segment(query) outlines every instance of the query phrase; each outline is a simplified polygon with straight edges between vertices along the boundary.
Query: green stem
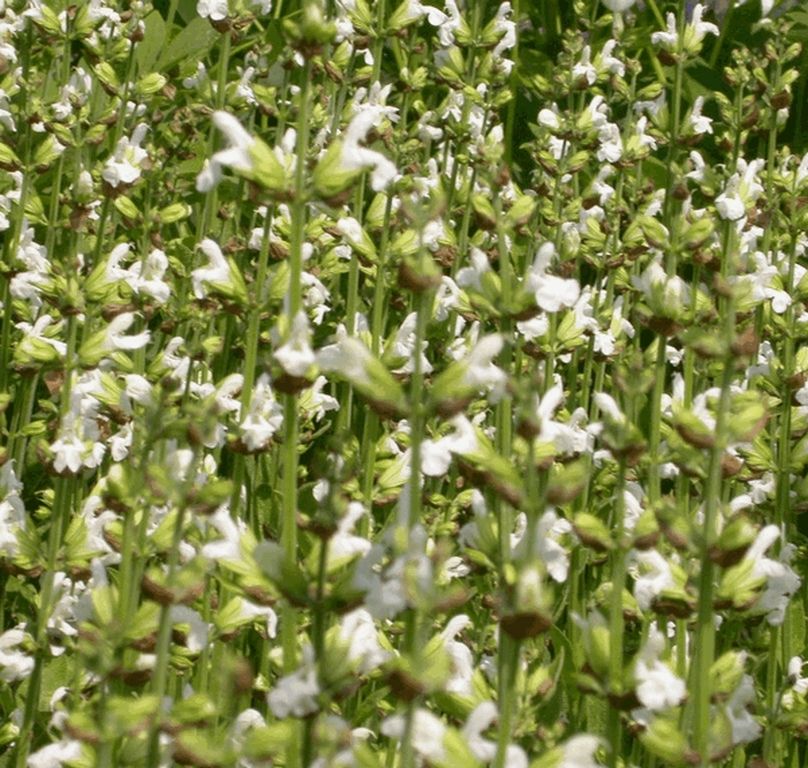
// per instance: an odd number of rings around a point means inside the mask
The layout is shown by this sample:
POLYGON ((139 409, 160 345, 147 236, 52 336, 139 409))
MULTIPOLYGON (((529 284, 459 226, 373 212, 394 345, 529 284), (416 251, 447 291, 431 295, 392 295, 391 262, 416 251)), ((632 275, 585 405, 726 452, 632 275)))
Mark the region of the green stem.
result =
MULTIPOLYGON (((171 605, 163 605, 160 612, 158 637, 156 648, 156 658, 152 689, 157 698, 161 708, 167 685, 172 627, 172 623, 170 615, 171 605)), ((179 547, 183 534, 187 502, 182 498, 177 510, 168 562, 167 584, 171 587, 179 561, 179 547)), ((147 760, 147 768, 157 768, 160 763, 159 742, 161 710, 155 717, 150 727, 147 760)), ((195 448, 194 459, 188 472, 190 480, 185 482, 186 492, 193 480, 198 452, 195 448)))
POLYGON ((499 642, 499 654, 503 657, 500 666, 500 678, 498 682, 498 693, 499 725, 497 735, 497 749, 493 764, 494 768, 506 768, 507 749, 510 744, 515 712, 515 684, 520 654, 520 641, 512 638, 505 632, 500 631, 499 642))
MULTIPOLYGON (((291 211, 291 228, 289 266, 289 289, 287 295, 287 309, 288 332, 291 332, 292 322, 302 306, 301 281, 306 218, 306 162, 309 140, 309 115, 311 95, 311 62, 307 58, 300 87, 296 150, 295 195, 291 211)), ((282 448, 283 475, 282 484, 283 491, 281 521, 281 544, 284 556, 291 563, 297 562, 297 488, 299 428, 298 417, 298 398, 296 394, 284 395, 284 436, 282 448)), ((297 611, 290 605, 285 605, 282 612, 281 628, 284 672, 291 673, 297 664, 297 611)), ((289 757, 296 759, 297 755, 290 753, 289 757)))
MULTIPOLYGON (((618 465, 618 474, 615 488, 614 519, 611 527, 614 532, 616 543, 612 565, 612 576, 609 623, 609 685, 610 689, 618 695, 623 694, 623 641, 624 631, 623 608, 623 594, 626 578, 626 551, 624 541, 624 521, 626 465, 625 459, 621 458, 618 465)), ((609 755, 609 766, 615 768, 622 753, 622 732, 619 709, 613 706, 609 708, 608 729, 611 748, 609 755)))
MULTIPOLYGON (((693 705, 694 746, 700 756, 702 766, 707 767, 710 761, 709 728, 710 724, 710 694, 709 673, 715 657, 715 632, 713 599, 716 568, 709 556, 710 549, 714 541, 721 500, 722 473, 721 462, 727 443, 727 430, 729 418, 730 390, 734 369, 732 356, 726 356, 720 382, 720 396, 716 411, 715 443, 710 451, 700 549, 701 572, 699 578, 698 603, 695 652, 690 680, 691 690, 695 691, 693 705)), ((734 271, 733 264, 734 225, 726 222, 722 254, 722 277, 726 278, 734 271)), ((734 337, 735 329, 735 312, 733 299, 730 295, 722 300, 723 334, 728 347, 734 337)))
MULTIPOLYGON (((50 527, 48 534, 47 567, 43 577, 35 626, 34 635, 36 649, 35 662, 28 688, 22 723, 17 743, 15 762, 16 768, 25 768, 31 745, 31 738, 38 708, 44 663, 48 657, 47 640, 47 622, 52 609, 55 577, 59 555, 69 521, 74 484, 73 477, 61 477, 56 480, 50 527)), ((61 412, 62 422, 70 408, 70 397, 73 361, 77 337, 77 321, 74 314, 68 318, 68 338, 65 367, 65 378, 62 390, 61 412)))

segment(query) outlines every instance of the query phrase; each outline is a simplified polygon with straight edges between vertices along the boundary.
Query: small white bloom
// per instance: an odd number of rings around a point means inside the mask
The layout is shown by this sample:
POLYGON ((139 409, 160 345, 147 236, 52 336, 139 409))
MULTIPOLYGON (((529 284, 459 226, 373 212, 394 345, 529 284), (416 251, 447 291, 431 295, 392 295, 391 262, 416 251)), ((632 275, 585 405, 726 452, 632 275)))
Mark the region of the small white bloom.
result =
MULTIPOLYGON (((444 737, 446 732, 446 727, 440 719, 429 711, 423 708, 417 708, 413 716, 412 729, 410 736, 413 747, 420 756, 430 763, 440 763, 445 757, 444 737)), ((406 727, 404 715, 394 715, 383 721, 380 730, 383 735, 400 740, 404 737, 406 727)))
POLYGON ((690 113, 690 122, 693 132, 697 134, 713 133, 712 122, 711 118, 702 115, 702 111, 704 103, 704 96, 698 96, 695 100, 690 113))
POLYGON ((34 658, 17 649, 25 640, 25 634, 22 629, 16 628, 7 631, 0 635, 0 679, 8 683, 28 678, 33 670, 35 662, 34 658))
POLYGON ((604 6, 613 12, 618 13, 624 12, 629 9, 635 4, 636 0, 602 0, 604 6))
POLYGON ((379 152, 365 147, 360 143, 364 141, 369 131, 379 123, 384 116, 384 107, 367 107, 354 116, 344 133, 341 160, 342 168, 347 171, 371 170, 371 186, 375 192, 380 192, 399 176, 395 166, 389 159, 379 152))
POLYGON ((274 687, 268 694, 268 704, 275 717, 282 719, 290 716, 301 717, 312 714, 318 710, 318 697, 321 691, 317 678, 317 672, 311 647, 307 646, 304 650, 304 656, 302 666, 296 671, 279 679, 274 687))
POLYGON ((150 332, 147 330, 135 335, 129 336, 124 335, 134 322, 136 318, 135 313, 129 312, 118 315, 109 322, 106 331, 106 336, 104 346, 106 351, 121 350, 136 350, 141 348, 147 344, 150 338, 150 332))
POLYGON ((472 684, 472 679, 474 668, 472 652, 465 644, 456 640, 456 636, 472 623, 470 619, 465 613, 452 618, 441 633, 445 648, 451 660, 453 666, 451 677, 447 682, 445 691, 471 697, 473 693, 472 684))
POLYGON ((666 559, 656 550, 638 551, 634 556, 634 565, 631 569, 634 580, 634 596, 641 611, 648 611, 656 597, 660 595, 664 590, 675 586, 672 570, 666 559))
POLYGON ((230 167, 235 170, 247 173, 253 170, 254 165, 251 155, 251 151, 256 141, 233 115, 223 111, 215 111, 213 117, 213 123, 225 136, 230 146, 225 149, 215 153, 210 160, 208 165, 197 177, 196 185, 197 191, 206 192, 213 188, 221 178, 221 170, 223 166, 230 167))
POLYGON ((209 627, 208 623, 204 621, 198 612, 184 605, 172 605, 170 612, 170 621, 174 624, 183 624, 188 625, 189 629, 186 642, 188 650, 194 653, 200 653, 208 644, 209 627))
POLYGON ((270 385, 268 374, 262 374, 257 381, 251 398, 249 411, 239 426, 240 438, 249 451, 257 451, 265 448, 274 434, 281 426, 283 422, 283 408, 277 401, 270 385))
POLYGON ((274 356, 285 372, 291 376, 298 377, 304 377, 315 363, 315 355, 310 345, 310 330, 308 320, 304 312, 299 311, 293 319, 289 336, 285 344, 275 351, 274 356))
POLYGON ((65 762, 69 761, 78 760, 82 755, 82 750, 81 741, 64 739, 48 745, 30 755, 27 760, 27 764, 28 768, 60 768, 65 762))
POLYGON ((131 185, 140 177, 142 163, 148 156, 148 152, 140 146, 149 127, 142 123, 137 126, 130 139, 124 138, 120 139, 112 157, 108 159, 102 172, 102 178, 111 186, 116 188, 120 185, 131 185))
POLYGON ((760 737, 762 730, 760 723, 755 719, 749 709, 757 700, 753 678, 749 675, 744 675, 740 683, 728 700, 725 710, 731 724, 733 744, 747 743, 755 740, 760 737))
POLYGON ((780 559, 771 559, 764 554, 782 536, 777 525, 768 525, 761 530, 743 558, 753 563, 753 575, 766 579, 766 588, 755 604, 755 610, 764 612, 769 625, 782 625, 790 597, 799 589, 801 582, 799 577, 790 566, 790 561, 793 545, 785 545, 781 548, 780 559))
POLYGON ((198 0, 196 7, 198 15, 202 18, 208 18, 212 21, 221 21, 227 18, 229 10, 227 0, 198 0))
POLYGON ((595 758, 595 754, 600 744, 600 739, 594 736, 587 734, 581 734, 573 737, 566 741, 562 746, 562 759, 557 768, 599 768, 600 764, 595 758))
MULTIPOLYGON (((471 712, 462 730, 463 735, 471 751, 477 759, 484 763, 489 763, 495 759, 497 750, 497 745, 495 741, 483 737, 482 732, 491 727, 498 715, 498 709, 492 701, 484 701, 471 712)), ((527 756, 521 747, 510 744, 506 748, 505 764, 510 768, 527 768, 528 764, 527 756)))
POLYGON ((389 658, 390 653, 382 648, 378 636, 378 630, 370 613, 366 610, 360 608, 346 614, 341 618, 339 626, 339 635, 341 640, 348 645, 348 659, 357 665, 357 671, 361 674, 365 674, 380 666, 389 658))
POLYGON ((679 705, 686 695, 686 687, 684 681, 672 672, 669 666, 659 660, 659 656, 664 649, 665 639, 653 623, 649 629, 648 639, 636 663, 634 672, 637 685, 636 692, 639 700, 643 706, 652 711, 659 712, 679 705))
POLYGON ((207 284, 229 284, 232 278, 230 267, 218 244, 210 238, 206 238, 198 246, 208 258, 208 264, 192 271, 191 275, 194 294, 196 298, 201 299, 207 296, 207 284))
POLYGON ((507 382, 507 374, 493 363, 493 359, 498 356, 504 345, 504 338, 499 334, 491 334, 481 337, 466 356, 464 361, 466 365, 463 375, 463 382, 466 386, 480 390, 489 390, 497 398, 504 394, 504 389, 507 382))

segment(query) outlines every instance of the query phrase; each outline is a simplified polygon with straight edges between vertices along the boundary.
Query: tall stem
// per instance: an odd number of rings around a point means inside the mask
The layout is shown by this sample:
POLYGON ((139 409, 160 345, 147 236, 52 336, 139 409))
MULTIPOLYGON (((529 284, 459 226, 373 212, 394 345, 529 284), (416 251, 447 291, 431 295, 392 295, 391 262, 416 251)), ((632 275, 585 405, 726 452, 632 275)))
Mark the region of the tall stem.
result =
MULTIPOLYGON (((716 533, 717 520, 721 503, 722 459, 727 443, 727 429, 729 418, 730 388, 734 371, 733 367, 734 359, 730 354, 725 358, 720 381, 720 395, 716 410, 715 442, 710 451, 700 547, 701 570, 699 580, 695 656, 691 672, 691 689, 695 691, 693 702, 694 745, 699 754, 703 767, 709 765, 710 688, 709 673, 715 657, 715 631, 713 606, 715 567, 709 555, 716 533)), ((722 259, 722 276, 726 279, 733 271, 735 230, 733 224, 728 222, 725 226, 722 259)), ((735 310, 732 295, 723 298, 723 335, 728 347, 735 334, 735 310)))
MULTIPOLYGON (((625 459, 621 458, 618 465, 618 472, 615 490, 615 499, 613 528, 616 544, 612 565, 612 580, 609 621, 609 682, 610 686, 619 696, 623 691, 623 639, 624 633, 623 610, 623 594, 626 578, 626 552, 623 540, 624 536, 624 521, 626 464, 625 459)), ((611 748, 609 759, 611 768, 615 768, 622 753, 622 732, 619 709, 610 706, 608 718, 608 729, 611 748)))
MULTIPOLYGON (((47 657, 47 624, 52 608, 57 561, 69 520, 74 481, 72 477, 61 477, 56 481, 50 528, 48 534, 47 567, 43 577, 34 634, 36 648, 35 665, 30 679, 18 741, 15 766, 25 768, 31 744, 31 739, 39 701, 44 663, 47 657)), ((70 399, 73 359, 75 355, 77 332, 77 321, 75 315, 70 315, 68 322, 68 338, 65 368, 65 378, 62 390, 61 414, 63 421, 70 410, 70 399)))
MULTIPOLYGON (((290 263, 289 287, 286 306, 289 332, 293 321, 301 306, 301 280, 306 218, 306 160, 309 141, 309 124, 311 63, 307 58, 300 87, 299 110, 297 124, 296 147, 295 194, 291 212, 290 263)), ((298 396, 294 394, 284 395, 284 438, 282 451, 283 471, 283 490, 281 540, 284 557, 290 562, 295 562, 297 557, 297 484, 299 427, 298 418, 298 396)), ((283 610, 282 624, 283 666, 285 672, 292 672, 296 664, 297 624, 297 611, 288 604, 283 610)))

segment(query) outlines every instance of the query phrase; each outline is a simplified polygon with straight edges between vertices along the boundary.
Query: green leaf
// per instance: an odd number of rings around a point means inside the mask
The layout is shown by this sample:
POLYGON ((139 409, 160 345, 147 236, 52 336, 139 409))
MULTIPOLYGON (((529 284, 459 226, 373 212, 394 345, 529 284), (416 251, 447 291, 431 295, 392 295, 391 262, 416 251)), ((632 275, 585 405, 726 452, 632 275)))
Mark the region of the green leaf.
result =
POLYGON ((791 642, 791 648, 796 649, 804 649, 806 636, 806 622, 805 607, 800 595, 790 603, 788 610, 789 620, 786 626, 790 626, 791 642))
POLYGON ((219 37, 218 33, 213 29, 207 21, 201 18, 195 18, 184 28, 168 46, 158 60, 154 69, 158 71, 164 71, 187 59, 203 59, 219 37))
POLYGON ((135 47, 135 57, 138 69, 138 73, 142 76, 154 70, 153 66, 164 46, 166 35, 165 23, 159 12, 154 11, 145 17, 144 21, 145 27, 145 38, 135 47))
POLYGON ((64 654, 49 661, 44 668, 38 706, 39 711, 50 711, 50 698, 58 688, 65 686, 69 687, 74 678, 73 664, 68 654, 64 654))

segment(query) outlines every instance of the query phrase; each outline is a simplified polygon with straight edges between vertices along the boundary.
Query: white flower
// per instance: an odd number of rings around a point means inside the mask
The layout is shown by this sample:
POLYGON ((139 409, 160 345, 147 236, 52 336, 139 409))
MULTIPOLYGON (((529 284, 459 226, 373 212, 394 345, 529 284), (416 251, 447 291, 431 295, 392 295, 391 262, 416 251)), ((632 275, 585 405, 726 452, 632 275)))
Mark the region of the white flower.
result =
POLYGON ((102 177, 111 187, 116 188, 120 185, 132 185, 140 176, 142 163, 148 156, 147 151, 140 146, 149 128, 146 124, 141 123, 137 126, 132 135, 131 139, 123 138, 119 141, 113 156, 108 159, 102 172, 102 177))
POLYGON ((594 395, 594 401, 597 408, 611 420, 617 423, 621 423, 625 421, 625 416, 620 409, 615 400, 612 396, 604 392, 599 392, 594 395))
POLYGON ((623 146, 622 139, 619 127, 615 123, 607 122, 599 129, 598 136, 600 144, 596 154, 598 160, 602 162, 615 163, 619 161, 623 153, 623 146))
POLYGON ((448 471, 453 454, 469 454, 476 450, 478 443, 475 429, 465 416, 461 415, 452 418, 453 432, 437 440, 425 439, 421 445, 421 469, 424 475, 435 477, 444 476, 448 471))
POLYGON ((153 298, 160 304, 165 303, 169 298, 171 291, 170 285, 162 279, 168 267, 168 260, 164 251, 157 249, 153 249, 143 262, 136 260, 125 273, 124 279, 136 294, 143 293, 153 298))
POLYGON ((338 328, 338 342, 319 349, 316 356, 316 362, 320 369, 326 372, 335 372, 359 386, 368 386, 372 383, 366 368, 373 363, 375 359, 367 346, 354 337, 347 336, 342 327, 342 334, 338 328))
POLYGON ((741 681, 728 700, 725 710, 731 724, 733 744, 747 743, 756 740, 761 734, 762 730, 761 726, 752 715, 748 708, 752 704, 757 700, 753 678, 749 675, 743 675, 741 681))
POLYGON ((757 179, 759 173, 765 164, 763 160, 758 159, 747 163, 742 159, 738 160, 738 170, 727 181, 723 192, 715 200, 716 208, 722 219, 733 221, 741 220, 745 215, 746 208, 756 201, 763 192, 763 187, 757 179))
POLYGON ((326 412, 339 409, 339 403, 336 398, 323 393, 322 390, 328 382, 325 376, 319 375, 308 389, 301 393, 299 400, 299 405, 302 411, 306 413, 316 421, 322 419, 326 412))
POLYGON ((704 103, 704 96, 698 96, 695 100, 690 113, 690 122, 693 132, 697 134, 713 133, 712 122, 711 118, 702 115, 702 111, 704 103))
POLYGON ((34 658, 17 649, 23 642, 26 636, 22 629, 17 628, 6 631, 0 637, 0 679, 8 683, 28 678, 33 670, 35 662, 34 658))
POLYGON ((730 221, 737 221, 741 219, 745 216, 745 206, 737 191, 728 185, 724 192, 715 199, 716 208, 721 218, 730 221))
POLYGON ((46 314, 42 314, 33 325, 25 322, 19 322, 14 326, 23 332, 27 338, 37 342, 43 342, 52 347, 57 354, 61 357, 65 356, 67 350, 67 346, 65 342, 59 340, 45 335, 45 330, 53 323, 54 318, 46 314))
POLYGON ((801 695, 808 693, 808 678, 801 677, 802 673, 803 663, 802 657, 794 656, 789 661, 787 669, 790 684, 795 692, 801 695))
POLYGON ((470 649, 464 644, 455 639, 458 634, 471 624, 470 618, 465 613, 452 618, 441 633, 445 648, 452 662, 452 675, 446 684, 445 691, 452 693, 456 693, 461 695, 472 696, 472 678, 474 671, 473 657, 470 649))
POLYGON ((667 30, 664 32, 654 32, 651 37, 652 43, 656 45, 661 45, 667 48, 672 49, 676 47, 678 39, 677 25, 675 15, 669 11, 666 17, 667 30))
POLYGON ((354 501, 349 503, 346 512, 340 520, 337 526, 337 530, 330 540, 328 550, 328 567, 332 568, 358 555, 366 555, 370 550, 372 545, 368 539, 354 534, 353 532, 358 521, 367 513, 361 502, 354 501))
POLYGON ((622 13, 629 9, 635 4, 636 0, 602 0, 604 6, 613 12, 618 13, 622 13))
POLYGON ((597 78, 597 71, 591 62, 591 49, 589 45, 585 45, 582 51, 580 60, 573 65, 572 75, 575 80, 583 80, 590 85, 594 84, 597 78))
POLYGON ((119 462, 124 460, 128 455, 132 445, 133 439, 133 432, 131 424, 127 424, 109 438, 110 454, 115 462, 119 462))
POLYGON ((0 502, 0 554, 10 557, 14 556, 19 548, 17 532, 26 528, 26 511, 18 492, 22 489, 22 483, 18 480, 14 471, 14 459, 10 459, 0 469, 0 492, 5 495, 0 502))
POLYGON ((295 717, 304 717, 317 711, 319 707, 317 699, 321 691, 317 678, 317 672, 311 647, 307 646, 304 650, 303 662, 300 668, 296 671, 279 679, 274 687, 268 694, 268 704, 275 717, 282 719, 291 715, 295 717))
POLYGON ((249 451, 259 451, 266 447, 272 437, 281 426, 283 422, 283 408, 277 401, 271 388, 267 374, 262 374, 257 381, 251 398, 249 411, 239 426, 239 432, 241 440, 249 451))
POLYGON ((67 469, 74 474, 78 472, 82 465, 82 458, 85 451, 84 444, 74 432, 65 432, 63 431, 50 447, 53 457, 53 464, 54 470, 58 473, 62 473, 67 469))
MULTIPOLYGON (((404 359, 405 363, 394 371, 394 373, 412 373, 415 368, 415 352, 417 313, 413 312, 408 315, 400 325, 392 344, 392 352, 395 357, 404 359)), ((432 372, 433 368, 424 354, 427 344, 426 339, 421 343, 420 358, 420 366, 422 374, 428 374, 432 372)))
POLYGON ((719 30, 717 26, 710 22, 703 22, 702 17, 704 10, 704 5, 700 3, 694 7, 691 22, 688 24, 687 31, 691 31, 692 36, 696 42, 701 42, 707 34, 719 35, 719 30))
POLYGON ((504 388, 507 382, 507 374, 493 363, 493 359, 498 356, 504 345, 504 338, 497 333, 484 336, 480 338, 464 359, 466 366, 463 376, 463 383, 470 388, 493 390, 495 395, 500 396, 504 393, 504 388))
POLYGON ((574 306, 580 295, 580 287, 577 281, 573 279, 565 279, 546 274, 546 270, 555 253, 552 243, 544 243, 538 250, 524 286, 527 291, 534 293, 537 305, 546 312, 558 312, 561 308, 574 306))
POLYGON ((314 364, 316 359, 310 344, 310 331, 307 317, 304 312, 298 311, 292 322, 290 333, 286 343, 275 351, 274 356, 285 372, 291 376, 303 378, 314 364))
MULTIPOLYGON (((429 711, 423 708, 417 708, 413 714, 412 729, 410 736, 411 742, 416 752, 425 760, 430 763, 440 763, 445 757, 444 737, 446 732, 446 727, 440 719, 429 711)), ((383 735, 400 740, 405 736, 406 722, 404 715, 394 715, 383 721, 380 730, 383 735)))
MULTIPOLYGON (((471 751, 477 759, 484 763, 489 763, 495 759, 498 745, 495 741, 483 738, 482 732, 491 727, 498 715, 498 709, 492 701, 484 701, 471 712, 462 730, 463 735, 471 751)), ((510 768, 527 768, 528 764, 527 756, 520 746, 508 745, 506 749, 505 764, 510 768)))
POLYGON ((134 312, 126 312, 116 316, 110 321, 106 329, 106 333, 104 345, 105 351, 122 350, 136 350, 141 348, 147 344, 150 338, 150 332, 147 330, 135 335, 129 336, 124 335, 134 322, 136 317, 134 312))
POLYGON ((625 75, 625 65, 623 61, 612 55, 614 50, 618 44, 617 40, 613 39, 609 39, 604 44, 602 49, 596 58, 596 61, 599 65, 598 69, 612 74, 616 74, 622 77, 625 75))
POLYGON ((570 532, 572 527, 568 520, 558 517, 554 510, 550 509, 543 514, 538 523, 536 532, 537 536, 537 553, 546 566, 548 573, 553 580, 559 583, 565 582, 568 576, 569 562, 568 554, 565 548, 559 543, 558 538, 570 532))
POLYGON ((631 569, 634 580, 634 595, 639 607, 643 612, 649 610, 654 600, 658 596, 666 589, 674 587, 675 583, 671 567, 665 558, 654 549, 637 552, 634 556, 635 567, 631 569))
POLYGON ((562 759, 556 768, 599 768, 600 764, 595 758, 595 753, 600 744, 600 740, 596 737, 588 734, 581 734, 573 737, 562 744, 562 759))
POLYGON ((667 28, 665 32, 656 32, 652 34, 651 39, 653 44, 661 46, 670 52, 677 52, 681 49, 691 53, 698 53, 701 48, 701 43, 707 34, 719 35, 719 30, 715 24, 702 21, 704 6, 700 4, 696 4, 693 9, 692 20, 685 26, 683 40, 679 40, 676 18, 673 13, 668 13, 666 19, 667 28))
POLYGON ((27 760, 27 764, 28 768, 60 768, 65 762, 69 761, 78 760, 82 755, 82 747, 81 742, 72 739, 68 740, 64 739, 55 743, 51 744, 31 754, 27 760))
POLYGON ((339 624, 339 635, 341 640, 348 645, 348 659, 357 664, 357 671, 361 674, 365 674, 383 664, 390 656, 389 652, 384 650, 379 641, 378 632, 372 616, 367 610, 361 608, 350 612, 342 617, 339 624))
POLYGON ((418 0, 407 0, 405 7, 403 9, 403 15, 402 19, 403 24, 410 24, 426 16, 429 23, 433 26, 440 27, 447 19, 446 15, 435 6, 425 5, 418 0))
POLYGON ((198 175, 196 183, 197 191, 206 192, 213 188, 221 178, 221 168, 225 166, 230 167, 237 171, 248 173, 254 168, 251 152, 256 143, 255 138, 249 134, 235 116, 223 111, 215 111, 213 117, 213 123, 224 135, 230 146, 225 149, 215 153, 211 158, 206 168, 198 175))
POLYGON ((198 15, 202 18, 208 18, 214 21, 221 21, 227 18, 229 10, 227 0, 198 0, 196 7, 198 15))
POLYGON ((770 625, 779 625, 783 623, 790 596, 800 588, 801 580, 789 565, 793 546, 785 544, 781 549, 780 558, 776 560, 765 556, 765 552, 782 537, 777 525, 768 525, 762 529, 744 556, 744 560, 749 560, 753 565, 753 575, 766 579, 766 588, 755 604, 755 610, 766 613, 766 619, 770 625))
POLYGON ((208 258, 208 264, 192 271, 191 275, 194 294, 196 298, 201 299, 207 296, 207 284, 221 284, 226 285, 230 283, 232 279, 230 267, 218 244, 211 239, 206 238, 198 246, 208 258))
POLYGON ((634 673, 637 686, 636 691, 638 699, 643 706, 655 713, 679 705, 686 695, 686 687, 684 681, 672 672, 669 666, 658 659, 665 646, 664 638, 653 623, 650 628, 647 641, 635 665, 634 673))
POLYGON ((340 160, 342 168, 346 171, 371 170, 371 186, 375 192, 380 192, 399 176, 398 172, 394 164, 381 153, 364 147, 359 143, 364 141, 369 131, 378 124, 384 115, 384 107, 367 107, 354 116, 343 135, 343 142, 340 160))
POLYGON ((193 653, 199 653, 208 645, 209 626, 196 611, 184 605, 172 605, 170 611, 170 621, 174 624, 184 624, 189 626, 189 631, 187 636, 186 645, 189 651, 193 653))

